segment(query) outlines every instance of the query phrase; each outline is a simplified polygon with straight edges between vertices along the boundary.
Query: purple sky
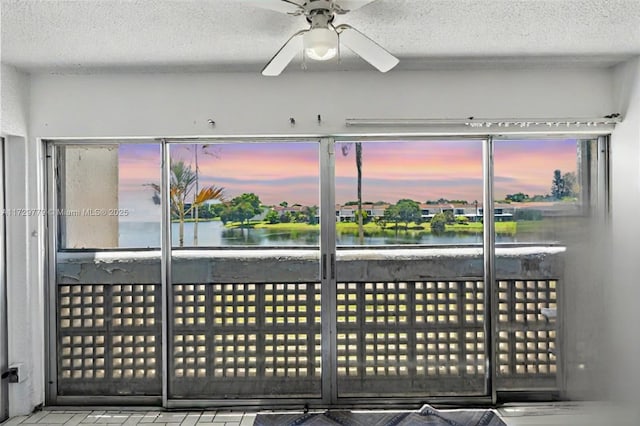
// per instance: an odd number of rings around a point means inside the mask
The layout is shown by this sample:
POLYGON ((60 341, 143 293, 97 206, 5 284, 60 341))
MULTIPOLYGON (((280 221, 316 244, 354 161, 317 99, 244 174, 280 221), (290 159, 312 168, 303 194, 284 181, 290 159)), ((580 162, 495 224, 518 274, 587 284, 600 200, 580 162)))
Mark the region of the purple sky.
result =
MULTIPOLYGON (((368 201, 380 201, 395 202, 399 199, 410 198, 421 202, 437 198, 462 199, 471 202, 482 199, 482 142, 473 140, 450 141, 411 141, 363 142, 363 200, 368 201)), ((230 199, 245 192, 255 192, 264 204, 278 204, 284 200, 290 204, 319 205, 319 145, 313 142, 260 142, 199 145, 198 156, 200 175, 200 186, 213 185, 224 188, 226 197, 230 199)), ((501 198, 510 193, 522 192, 532 195, 549 193, 554 169, 560 169, 563 173, 575 172, 577 167, 576 140, 555 140, 495 141, 495 198, 501 198)), ((154 192, 144 184, 160 182, 160 148, 158 144, 122 144, 119 151, 120 199, 121 208, 133 210, 132 220, 156 220, 160 210, 150 199, 154 192)), ((356 178, 355 149, 352 142, 347 156, 342 153, 342 143, 337 143, 335 161, 336 185, 336 203, 342 203, 356 199, 356 178)), ((174 145, 169 148, 172 159, 180 159, 194 165, 195 145, 174 145)))

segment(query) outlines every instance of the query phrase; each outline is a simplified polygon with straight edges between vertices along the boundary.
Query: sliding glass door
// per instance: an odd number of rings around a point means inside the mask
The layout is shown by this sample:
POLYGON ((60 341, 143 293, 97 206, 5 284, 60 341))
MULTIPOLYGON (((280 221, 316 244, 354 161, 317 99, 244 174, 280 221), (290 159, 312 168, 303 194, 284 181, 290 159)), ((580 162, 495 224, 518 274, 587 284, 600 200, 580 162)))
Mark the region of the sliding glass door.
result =
POLYGON ((337 143, 335 166, 337 268, 337 380, 339 397, 402 397, 456 395, 487 395, 486 366, 488 349, 485 327, 485 294, 483 256, 483 225, 478 214, 482 207, 483 191, 483 157, 481 140, 413 140, 409 141, 358 141, 337 143))
POLYGON ((320 242, 320 212, 319 141, 294 141, 254 143, 237 141, 193 144, 169 144, 168 206, 171 235, 171 278, 168 290, 169 306, 169 399, 296 398, 321 398, 322 380, 320 242))
POLYGON ((50 390, 59 402, 90 404, 111 398, 138 398, 141 403, 158 403, 162 394, 163 351, 162 338, 162 296, 160 243, 161 229, 161 209, 152 189, 161 179, 161 144, 156 142, 103 142, 99 143, 81 142, 48 146, 51 169, 57 179, 49 185, 50 202, 47 214, 54 247, 51 259, 50 343, 55 352, 50 361, 50 390))
POLYGON ((579 383, 592 380, 598 360, 586 350, 565 350, 569 348, 579 348, 587 341, 600 338, 607 332, 598 326, 605 320, 601 302, 605 290, 597 283, 606 281, 596 255, 603 245, 602 234, 606 195, 603 154, 607 149, 595 139, 560 138, 550 139, 511 139, 495 140, 495 196, 494 208, 496 239, 496 295, 498 310, 496 314, 497 356, 497 387, 499 391, 522 390, 555 390, 564 388, 562 367, 568 368, 579 383), (570 295, 563 302, 562 295, 570 295))

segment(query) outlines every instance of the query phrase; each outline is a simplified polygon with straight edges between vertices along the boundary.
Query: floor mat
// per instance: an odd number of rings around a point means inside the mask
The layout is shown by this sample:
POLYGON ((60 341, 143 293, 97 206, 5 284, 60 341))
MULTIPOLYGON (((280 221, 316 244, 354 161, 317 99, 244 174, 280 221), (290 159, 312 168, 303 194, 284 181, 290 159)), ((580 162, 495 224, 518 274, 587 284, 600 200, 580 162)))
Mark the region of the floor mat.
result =
POLYGON ((362 411, 332 410, 316 413, 261 413, 256 416, 254 426, 305 426, 309 425, 318 426, 408 426, 412 425, 421 426, 507 426, 493 410, 462 409, 456 410, 438 410, 426 404, 418 411, 362 411))

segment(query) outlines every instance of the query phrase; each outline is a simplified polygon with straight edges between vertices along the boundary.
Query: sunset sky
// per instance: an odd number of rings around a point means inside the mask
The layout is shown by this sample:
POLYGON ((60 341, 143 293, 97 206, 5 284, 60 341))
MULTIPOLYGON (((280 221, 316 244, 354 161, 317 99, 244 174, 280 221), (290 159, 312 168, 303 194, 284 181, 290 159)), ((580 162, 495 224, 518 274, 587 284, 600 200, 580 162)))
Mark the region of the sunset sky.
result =
MULTIPOLYGON (((471 202, 482 199, 482 141, 457 141, 363 142, 363 200, 395 202, 399 199, 410 198, 421 202, 437 198, 462 199, 471 202)), ((266 142, 262 143, 238 143, 199 145, 198 158, 200 174, 200 186, 213 185, 224 188, 227 200, 248 191, 256 193, 264 204, 271 205, 286 201, 290 204, 319 205, 319 148, 316 142, 266 142)), ((554 169, 560 169, 563 173, 576 171, 576 139, 556 140, 497 141, 495 145, 495 198, 501 198, 510 193, 524 192, 530 195, 549 193, 554 169)), ((122 144, 119 151, 120 207, 130 209, 132 213, 128 220, 159 220, 160 208, 152 202, 153 190, 144 184, 160 182, 160 146, 156 144, 122 144)), ((356 199, 356 177, 355 150, 353 143, 349 143, 349 152, 344 156, 341 148, 344 143, 336 143, 336 203, 343 203, 356 199)), ((172 159, 194 164, 195 145, 171 145, 170 152, 172 159)))

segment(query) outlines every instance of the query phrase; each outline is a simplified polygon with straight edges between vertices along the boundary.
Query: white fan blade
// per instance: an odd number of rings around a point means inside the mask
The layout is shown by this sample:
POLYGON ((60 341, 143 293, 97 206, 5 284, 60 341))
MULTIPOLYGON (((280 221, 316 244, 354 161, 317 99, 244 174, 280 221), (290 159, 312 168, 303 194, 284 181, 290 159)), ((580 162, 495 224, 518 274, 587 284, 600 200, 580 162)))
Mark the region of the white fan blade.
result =
POLYGON ((269 62, 262 71, 263 76, 278 76, 294 58, 299 53, 303 51, 303 34, 309 31, 307 30, 303 30, 294 34, 282 47, 269 62))
POLYGON ((382 72, 387 72, 398 64, 399 60, 375 42, 351 26, 343 24, 336 28, 339 34, 339 38, 341 43, 382 72))
POLYGON ((289 14, 296 14, 301 13, 305 10, 302 6, 303 0, 239 0, 240 2, 249 6, 261 8, 271 10, 278 12, 289 14))
POLYGON ((352 11, 360 8, 377 0, 335 0, 335 4, 339 6, 341 10, 348 11, 352 11))

